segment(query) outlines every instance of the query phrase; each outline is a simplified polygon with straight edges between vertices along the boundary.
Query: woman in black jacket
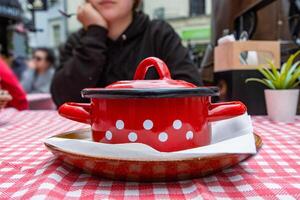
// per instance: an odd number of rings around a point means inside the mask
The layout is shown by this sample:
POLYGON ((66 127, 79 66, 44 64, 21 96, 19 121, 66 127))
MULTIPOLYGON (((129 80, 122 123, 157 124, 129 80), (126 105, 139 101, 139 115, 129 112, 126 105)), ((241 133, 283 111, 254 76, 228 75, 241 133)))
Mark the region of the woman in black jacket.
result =
MULTIPOLYGON (((116 81, 133 79, 136 68, 140 61, 149 56, 155 56, 165 61, 169 68, 173 79, 181 79, 195 84, 196 85, 201 85, 201 79, 197 69, 189 58, 187 49, 182 46, 181 41, 179 37, 170 25, 163 21, 157 20, 150 20, 144 13, 134 11, 140 1, 136 0, 90 0, 78 8, 77 17, 82 24, 84 28, 70 36, 67 42, 61 50, 61 55, 60 66, 57 70, 53 79, 51 90, 54 100, 58 106, 68 101, 85 102, 86 100, 81 98, 80 91, 85 88, 98 87, 104 87, 116 81)), ((156 79, 159 77, 154 69, 148 71, 146 79, 156 79)))

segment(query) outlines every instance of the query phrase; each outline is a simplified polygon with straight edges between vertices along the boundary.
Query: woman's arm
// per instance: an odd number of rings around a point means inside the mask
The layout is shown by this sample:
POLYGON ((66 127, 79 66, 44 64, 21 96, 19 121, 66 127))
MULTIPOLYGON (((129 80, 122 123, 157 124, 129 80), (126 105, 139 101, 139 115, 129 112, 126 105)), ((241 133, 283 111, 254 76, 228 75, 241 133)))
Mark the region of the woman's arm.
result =
POLYGON ((51 92, 54 100, 57 105, 60 105, 67 101, 76 101, 80 102, 83 101, 80 94, 82 89, 88 87, 95 87, 103 69, 106 59, 105 53, 106 49, 107 29, 107 23, 100 13, 89 3, 85 3, 79 6, 77 12, 77 19, 83 26, 86 31, 79 37, 70 37, 70 38, 61 52, 61 64, 54 76, 51 88, 51 92))
POLYGON ((17 78, 13 72, 1 58, 0 59, 0 76, 1 82, 0 80, 1 89, 6 90, 7 90, 10 95, 12 96, 12 100, 6 105, 9 107, 13 107, 19 110, 23 110, 28 109, 28 101, 27 101, 25 92, 22 87, 17 78))
POLYGON ((163 21, 154 21, 153 33, 155 33, 157 54, 158 54, 160 58, 164 60, 170 69, 171 73, 173 79, 184 80, 192 83, 200 87, 202 84, 201 76, 197 68, 193 63, 188 54, 188 50, 182 45, 180 38, 174 30, 170 25, 163 21))
POLYGON ((95 87, 103 70, 104 66, 106 62, 106 48, 107 30, 99 26, 94 25, 89 27, 85 33, 80 36, 71 36, 67 42, 65 46, 61 52, 61 61, 60 66, 57 70, 53 78, 51 89, 51 92, 54 100, 57 105, 60 105, 68 101, 75 101, 82 102, 83 100, 80 94, 81 90, 87 87, 95 87))

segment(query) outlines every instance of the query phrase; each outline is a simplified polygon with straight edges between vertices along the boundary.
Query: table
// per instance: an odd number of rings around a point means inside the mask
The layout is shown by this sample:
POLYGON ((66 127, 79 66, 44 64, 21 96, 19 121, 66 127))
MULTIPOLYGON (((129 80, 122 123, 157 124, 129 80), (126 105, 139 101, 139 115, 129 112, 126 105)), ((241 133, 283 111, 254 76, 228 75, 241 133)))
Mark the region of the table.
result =
POLYGON ((27 97, 26 97, 29 103, 29 106, 30 110, 55 110, 56 108, 56 107, 52 99, 51 94, 47 93, 34 93, 32 94, 27 94, 27 97))
POLYGON ((271 122, 265 117, 253 117, 253 122, 256 132, 262 137, 264 144, 259 153, 253 157, 233 168, 227 169, 215 175, 198 179, 166 183, 137 183, 112 181, 94 177, 64 164, 43 147, 43 139, 62 132, 87 127, 87 126, 61 118, 55 111, 25 111, 21 112, 10 109, 0 112, 0 199, 14 198, 39 199, 49 198, 54 199, 93 199, 135 199, 139 197, 145 199, 155 198, 160 199, 227 199, 231 198, 250 199, 300 199, 300 118, 298 117, 295 123, 289 124, 271 122))

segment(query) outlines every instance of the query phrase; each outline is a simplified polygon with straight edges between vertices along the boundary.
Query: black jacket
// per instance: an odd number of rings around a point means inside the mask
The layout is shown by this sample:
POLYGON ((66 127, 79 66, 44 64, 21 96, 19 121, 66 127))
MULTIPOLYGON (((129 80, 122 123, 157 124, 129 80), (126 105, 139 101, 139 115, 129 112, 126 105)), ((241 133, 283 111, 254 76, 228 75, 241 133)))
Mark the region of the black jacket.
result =
MULTIPOLYGON (((135 13, 133 21, 121 36, 115 41, 110 40, 107 36, 107 30, 99 26, 90 26, 87 31, 81 30, 70 36, 60 53, 61 57, 60 62, 60 66, 55 73, 52 84, 51 91, 54 100, 57 105, 60 105, 67 101, 84 102, 88 100, 82 99, 80 93, 82 89, 89 87, 104 87, 116 81, 133 79, 136 68, 140 61, 147 57, 152 56, 160 58, 165 61, 169 68, 173 79, 181 79, 193 83, 197 85, 201 85, 201 79, 196 67, 194 66, 189 58, 187 49, 182 46, 181 41, 179 37, 170 25, 163 21, 156 20, 150 21, 148 17, 142 13, 135 13)), ((156 79, 158 76, 154 69, 150 69, 146 77, 148 79, 156 79)))

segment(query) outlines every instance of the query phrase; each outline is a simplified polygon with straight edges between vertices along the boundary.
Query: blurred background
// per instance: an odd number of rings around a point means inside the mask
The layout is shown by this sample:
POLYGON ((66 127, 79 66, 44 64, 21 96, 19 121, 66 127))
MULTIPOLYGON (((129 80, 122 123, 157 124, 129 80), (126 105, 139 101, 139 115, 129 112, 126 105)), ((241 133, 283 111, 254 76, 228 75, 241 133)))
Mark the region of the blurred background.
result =
MULTIPOLYGON (((32 48, 41 46, 45 46, 53 48, 58 56, 58 47, 64 43, 66 39, 71 33, 76 31, 81 28, 81 24, 77 21, 76 17, 68 18, 62 15, 58 10, 62 10, 68 13, 75 13, 77 9, 78 5, 82 4, 82 0, 4 0, 0 0, 0 11, 1 29, 0 27, 2 53, 6 54, 13 51, 14 56, 27 56, 32 48), (10 14, 4 7, 10 7, 12 12, 10 14)), ((211 18, 212 0, 162 0, 158 1, 144 0, 140 9, 149 15, 151 19, 164 19, 171 23, 171 24, 182 38, 186 45, 190 45, 195 51, 195 61, 200 62, 205 46, 211 42, 211 18)))
MULTIPOLYGON (((209 44, 215 46, 217 41, 224 33, 224 31, 233 32, 237 34, 242 30, 247 30, 251 32, 250 39, 261 40, 280 40, 285 49, 292 50, 294 43, 292 40, 293 32, 290 27, 293 19, 295 21, 299 19, 297 11, 297 0, 244 0, 238 3, 233 0, 161 0, 157 1, 143 0, 142 4, 140 9, 146 13, 153 19, 163 19, 168 21, 175 29, 182 39, 184 44, 191 50, 191 56, 199 68, 203 65, 212 64, 202 62, 205 51, 209 44)), ((32 48, 43 46, 52 48, 58 57, 58 49, 60 45, 64 43, 67 37, 73 32, 77 31, 81 26, 76 17, 68 18, 62 15, 58 10, 64 11, 67 13, 75 13, 78 5, 82 4, 83 0, 0 0, 0 46, 2 55, 17 57, 30 55, 32 48)), ((206 81, 213 81, 212 71, 203 74, 206 81)))
MULTIPOLYGON (((229 75, 215 69, 214 60, 214 50, 220 37, 232 34, 237 38, 241 38, 243 32, 246 32, 246 39, 258 41, 276 41, 280 46, 280 62, 283 62, 287 56, 299 49, 300 39, 299 41, 300 19, 299 15, 300 5, 300 0, 245 0, 241 1, 229 0, 143 0, 140 9, 150 16, 151 19, 162 19, 168 21, 174 28, 182 40, 184 45, 189 49, 190 56, 201 72, 206 85, 218 85, 226 91, 221 92, 221 99, 227 99, 234 98, 243 100, 241 96, 233 96, 235 88, 232 85, 239 85, 235 77, 240 78, 240 82, 245 80, 246 77, 244 72, 240 72, 235 75, 229 75)), ((0 0, 0 50, 2 55, 10 66, 14 67, 18 60, 27 59, 31 57, 33 49, 37 47, 47 47, 53 50, 56 57, 59 58, 59 48, 66 40, 70 34, 81 28, 81 24, 77 21, 76 17, 69 18, 60 13, 59 10, 69 13, 76 13, 78 5, 82 4, 83 0, 0 0)), ((254 72, 250 70, 246 74, 254 76, 254 72)), ((254 92, 249 87, 248 92, 253 95, 254 92)), ((56 59, 53 66, 57 66, 58 59, 56 59)), ((252 113, 261 114, 258 110, 252 113)), ((244 88, 240 88, 239 91, 244 90, 244 88)), ((264 109, 263 105, 259 110, 264 109)), ((243 96, 241 92, 238 95, 243 96)), ((253 90, 257 90, 256 86, 253 90)))

